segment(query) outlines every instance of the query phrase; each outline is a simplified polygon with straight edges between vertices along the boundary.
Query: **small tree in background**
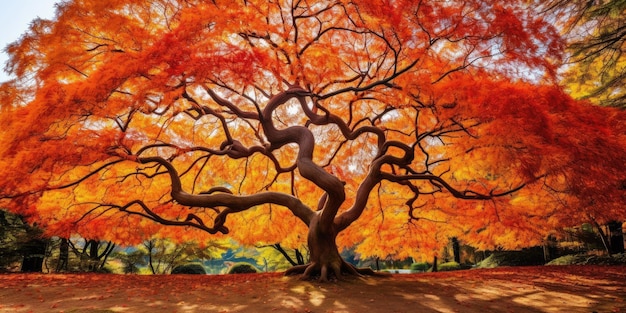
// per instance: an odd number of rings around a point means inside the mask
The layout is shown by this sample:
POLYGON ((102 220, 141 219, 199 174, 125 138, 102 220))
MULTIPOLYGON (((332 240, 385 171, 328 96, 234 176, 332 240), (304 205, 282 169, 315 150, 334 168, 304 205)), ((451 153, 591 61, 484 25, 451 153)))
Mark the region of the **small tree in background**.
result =
POLYGON ((21 263, 20 270, 24 272, 42 272, 43 268, 43 263, 46 253, 47 240, 42 238, 42 230, 26 223, 23 217, 13 214, 4 210, 0 210, 0 271, 14 269, 16 265, 21 263))
POLYGON ((170 240, 153 238, 145 241, 139 246, 138 252, 142 254, 147 261, 146 264, 152 274, 166 274, 172 272, 173 269, 186 263, 207 260, 218 257, 225 247, 219 244, 213 243, 208 245, 195 242, 174 243, 170 240))

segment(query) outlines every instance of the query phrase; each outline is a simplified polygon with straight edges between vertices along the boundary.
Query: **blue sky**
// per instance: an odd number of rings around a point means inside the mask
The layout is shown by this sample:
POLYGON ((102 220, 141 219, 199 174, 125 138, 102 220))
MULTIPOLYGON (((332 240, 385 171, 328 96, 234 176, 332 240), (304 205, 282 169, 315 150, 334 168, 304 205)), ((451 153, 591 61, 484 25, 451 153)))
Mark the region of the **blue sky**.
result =
POLYGON ((61 0, 0 0, 0 46, 2 51, 0 54, 0 82, 10 79, 3 70, 8 57, 4 52, 4 48, 10 43, 19 39, 21 35, 26 31, 31 21, 38 17, 46 19, 50 19, 54 16, 55 8, 54 4, 61 0))

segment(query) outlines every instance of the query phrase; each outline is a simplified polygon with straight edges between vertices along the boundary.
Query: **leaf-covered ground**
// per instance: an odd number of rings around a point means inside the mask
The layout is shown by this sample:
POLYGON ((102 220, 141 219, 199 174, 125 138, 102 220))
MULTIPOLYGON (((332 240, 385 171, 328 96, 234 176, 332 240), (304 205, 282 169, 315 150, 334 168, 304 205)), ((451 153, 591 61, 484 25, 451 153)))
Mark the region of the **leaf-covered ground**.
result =
POLYGON ((0 275, 0 312, 260 312, 471 312, 626 312, 626 266, 546 266, 542 267, 512 267, 439 273, 396 275, 385 277, 354 279, 332 283, 305 282, 293 277, 284 277, 279 274, 248 274, 215 276, 181 275, 149 276, 98 274, 12 274, 0 275))

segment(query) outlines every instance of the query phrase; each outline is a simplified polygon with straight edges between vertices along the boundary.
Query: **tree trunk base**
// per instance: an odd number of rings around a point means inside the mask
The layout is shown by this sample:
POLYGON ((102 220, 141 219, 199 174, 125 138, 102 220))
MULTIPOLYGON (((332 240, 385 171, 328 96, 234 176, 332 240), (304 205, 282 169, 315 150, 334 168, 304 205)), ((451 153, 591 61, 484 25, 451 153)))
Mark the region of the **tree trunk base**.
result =
POLYGON ((320 265, 316 263, 310 263, 308 264, 295 266, 285 271, 285 275, 288 276, 302 275, 301 280, 316 280, 322 282, 341 280, 345 277, 381 276, 385 275, 374 271, 370 268, 358 268, 342 260, 340 266, 333 266, 329 264, 324 265, 320 265))
POLYGON ((342 280, 344 276, 360 277, 364 275, 376 275, 374 271, 368 268, 362 269, 356 267, 346 262, 340 255, 336 242, 337 233, 332 220, 326 222, 326 226, 321 219, 322 214, 318 213, 310 221, 307 240, 310 251, 310 263, 305 265, 295 266, 285 272, 286 275, 296 275, 301 274, 301 279, 306 280, 317 280, 323 282, 338 280, 342 280))

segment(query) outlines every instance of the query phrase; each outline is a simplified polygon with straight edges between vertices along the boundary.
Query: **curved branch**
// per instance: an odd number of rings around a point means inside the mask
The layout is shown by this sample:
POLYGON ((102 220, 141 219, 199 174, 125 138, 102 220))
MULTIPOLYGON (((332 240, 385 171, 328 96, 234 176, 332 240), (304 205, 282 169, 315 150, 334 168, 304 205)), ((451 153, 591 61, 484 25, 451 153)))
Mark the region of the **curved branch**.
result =
POLYGON ((313 152, 315 144, 315 139, 310 130, 302 126, 294 126, 280 130, 275 127, 272 120, 272 113, 281 105, 293 98, 300 97, 305 90, 297 86, 292 86, 287 90, 276 95, 270 100, 261 115, 261 123, 267 137, 271 144, 270 150, 279 148, 287 144, 294 143, 298 145, 299 149, 296 162, 297 167, 301 175, 321 188, 328 194, 328 199, 325 203, 324 209, 321 214, 322 225, 330 226, 340 206, 345 200, 345 192, 343 184, 338 178, 325 171, 319 166, 313 162, 313 152))
POLYGON ((304 98, 305 95, 310 95, 310 93, 300 89, 298 99, 302 109, 305 114, 313 124, 318 125, 334 124, 338 127, 344 137, 349 140, 354 140, 362 134, 367 133, 375 134, 378 138, 378 144, 379 148, 382 147, 385 141, 385 136, 383 130, 374 126, 362 126, 353 130, 338 116, 332 113, 322 106, 317 103, 313 104, 325 113, 324 115, 320 115, 313 111, 307 104, 304 98))
POLYGON ((340 231, 346 228, 360 217, 366 207, 369 196, 374 187, 382 180, 380 169, 384 163, 391 163, 392 159, 398 159, 387 155, 379 154, 379 157, 372 162, 370 169, 368 173, 358 188, 355 197, 355 201, 351 208, 344 212, 335 219, 334 223, 338 231, 340 231))
POLYGON ((522 184, 512 189, 497 193, 493 192, 486 194, 479 193, 471 190, 466 190, 462 191, 453 187, 441 177, 435 175, 429 174, 394 175, 387 173, 381 173, 381 178, 393 182, 401 182, 409 180, 427 180, 434 184, 447 190, 456 198, 468 200, 487 200, 511 194, 523 188, 526 184, 522 184))
POLYGON ((171 226, 186 226, 196 228, 212 234, 219 232, 226 234, 229 232, 228 228, 220 224, 215 223, 214 227, 209 227, 204 224, 203 220, 194 214, 190 213, 184 221, 179 221, 166 219, 157 214, 153 211, 141 200, 135 200, 123 206, 110 205, 110 207, 115 208, 122 212, 132 215, 137 215, 154 221, 160 224, 171 226), (144 212, 133 211, 128 209, 136 205, 138 205, 144 212))
POLYGON ((118 159, 104 164, 83 176, 71 182, 62 185, 54 186, 49 186, 41 189, 28 191, 15 194, 0 194, 0 199, 14 199, 22 197, 35 195, 46 191, 66 189, 78 185, 84 181, 110 166, 114 165, 121 162, 126 161, 125 159, 118 159))
POLYGON ((389 84, 392 80, 396 78, 402 74, 408 71, 412 68, 418 63, 419 59, 416 59, 407 66, 399 70, 394 72, 393 74, 388 77, 371 83, 365 86, 361 87, 348 87, 344 88, 322 95, 317 95, 316 98, 320 99, 324 99, 332 97, 343 93, 352 92, 360 92, 369 90, 381 85, 385 85, 389 84))
POLYGON ((267 204, 275 204, 283 206, 291 210, 294 215, 307 225, 308 225, 315 212, 294 196, 277 192, 266 192, 250 195, 237 195, 227 192, 216 192, 222 190, 218 188, 213 188, 210 192, 196 195, 185 192, 182 188, 182 184, 177 171, 170 162, 161 157, 141 157, 137 160, 142 163, 149 163, 154 162, 159 164, 167 170, 171 180, 171 195, 174 200, 180 204, 185 206, 210 208, 219 207, 226 207, 227 209, 221 212, 215 219, 215 224, 224 223, 228 214, 244 211, 258 205, 267 204))
POLYGON ((259 118, 257 113, 243 111, 239 107, 227 100, 223 98, 216 94, 213 90, 209 88, 205 88, 205 90, 214 101, 219 105, 227 108, 232 111, 236 115, 244 119, 249 119, 258 120, 259 118))
MULTIPOLYGON (((479 193, 471 190, 462 191, 453 187, 441 177, 430 174, 420 174, 416 173, 412 174, 402 175, 381 172, 380 170, 383 164, 392 164, 399 165, 408 162, 412 159, 412 149, 403 149, 407 154, 402 158, 386 155, 382 155, 373 162, 370 171, 360 186, 355 197, 355 201, 352 207, 340 215, 335 220, 335 225, 339 232, 346 228, 353 222, 358 219, 365 209, 368 199, 372 189, 383 180, 387 180, 393 182, 406 185, 408 181, 415 180, 428 180, 434 185, 449 191, 455 198, 469 200, 487 200, 511 194, 523 188, 527 184, 522 184, 512 189, 497 193, 493 192, 486 194, 479 193)), ((390 142, 387 147, 393 146, 402 148, 402 144, 390 142)), ((415 192, 420 192, 415 188, 409 187, 415 192)))

